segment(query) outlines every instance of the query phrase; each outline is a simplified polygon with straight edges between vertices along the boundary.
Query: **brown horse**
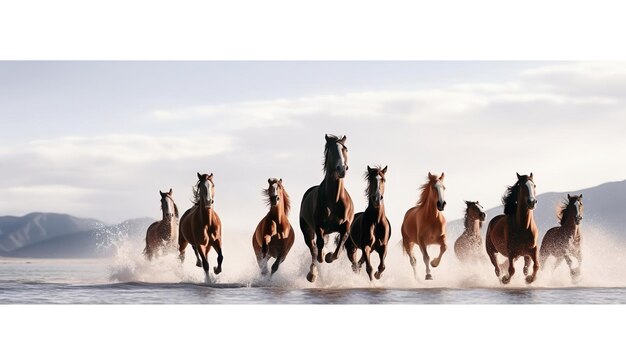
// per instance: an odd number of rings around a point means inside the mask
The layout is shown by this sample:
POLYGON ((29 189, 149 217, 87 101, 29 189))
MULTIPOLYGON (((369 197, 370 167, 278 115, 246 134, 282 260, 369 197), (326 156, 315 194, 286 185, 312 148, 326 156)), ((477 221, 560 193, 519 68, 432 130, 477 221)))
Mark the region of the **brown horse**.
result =
POLYGON ((415 279, 417 279, 416 264, 416 259, 413 252, 414 244, 418 245, 423 256, 423 260, 426 267, 426 280, 433 280, 429 264, 436 268, 440 263, 442 256, 447 249, 446 240, 446 221, 442 213, 446 204, 444 197, 445 186, 443 185, 444 173, 442 172, 441 176, 434 175, 429 172, 427 182, 421 186, 421 194, 416 206, 408 210, 405 214, 401 230, 402 234, 404 252, 409 255, 410 263, 413 269, 415 279), (440 247, 440 255, 429 263, 430 258, 427 249, 428 245, 432 245, 437 243, 440 247))
POLYGON ((222 248, 221 222, 217 214, 213 208, 214 202, 214 191, 213 174, 210 175, 197 173, 198 181, 194 189, 194 206, 186 211, 183 215, 180 221, 179 250, 179 256, 182 262, 185 257, 185 250, 188 244, 191 244, 197 259, 196 266, 203 267, 207 281, 209 281, 209 264, 207 258, 208 252, 212 246, 217 252, 217 267, 214 267, 214 273, 219 274, 222 270, 221 266, 223 261, 222 248))
POLYGON ((161 199, 162 220, 154 222, 148 227, 146 235, 146 245, 143 253, 148 260, 151 260, 153 257, 159 250, 169 248, 173 245, 178 235, 178 222, 179 214, 178 209, 172 197, 172 188, 166 193, 159 191, 161 199))
POLYGON ((583 218, 583 211, 582 194, 575 196, 568 195, 568 201, 562 203, 558 211, 557 216, 561 226, 549 229, 543 238, 540 250, 540 260, 542 268, 550 255, 554 256, 557 260, 552 268, 556 268, 564 259, 569 267, 572 280, 578 278, 582 261, 580 224, 583 218), (576 258, 578 264, 574 269, 572 266, 572 257, 576 258))
POLYGON ((496 276, 500 279, 500 268, 495 254, 500 253, 508 258, 508 274, 501 278, 502 284, 507 284, 515 273, 514 262, 518 257, 523 256, 525 261, 523 273, 526 277, 526 283, 532 283, 535 279, 539 267, 537 242, 538 236, 538 230, 534 219, 533 212, 537 204, 535 193, 535 185, 532 172, 529 176, 517 174, 518 181, 506 191, 502 199, 504 207, 504 214, 494 217, 489 223, 486 236, 486 251, 495 269, 496 276), (531 258, 533 262, 533 275, 527 275, 531 258))
POLYGON ((354 216, 353 204, 350 196, 344 186, 344 178, 348 169, 347 161, 348 157, 348 151, 345 145, 346 135, 341 138, 331 135, 325 135, 326 142, 324 153, 324 166, 325 178, 318 186, 314 186, 307 190, 303 196, 300 212, 300 227, 303 233, 306 244, 310 250, 312 261, 307 278, 308 282, 314 282, 318 274, 317 263, 325 262, 330 263, 337 259, 341 249, 345 244, 354 216), (334 232, 339 232, 339 239, 335 251, 324 256, 325 236, 334 232))
POLYGON ((358 273, 359 269, 364 261, 366 265, 366 271, 371 281, 373 269, 370 260, 370 253, 375 250, 380 257, 380 261, 377 272, 373 273, 376 279, 380 279, 382 273, 385 269, 384 261, 386 256, 388 243, 391 233, 391 225, 385 214, 385 208, 383 200, 385 187, 387 166, 381 169, 380 167, 370 168, 368 165, 367 170, 364 176, 368 182, 368 186, 366 189, 366 194, 368 201, 368 206, 365 211, 355 214, 353 223, 350 230, 350 238, 346 241, 345 246, 348 256, 352 264, 353 270, 358 273), (356 256, 357 248, 362 250, 362 255, 357 265, 356 256))
POLYGON ((268 214, 259 222, 252 238, 252 243, 258 263, 263 275, 268 274, 267 263, 269 258, 272 257, 276 259, 271 268, 271 273, 274 274, 285 259, 290 250, 293 245, 295 238, 294 231, 290 223, 288 218, 290 207, 290 199, 283 185, 282 179, 268 178, 269 187, 263 190, 267 203, 270 207, 268 214))
POLYGON ((466 210, 464 220, 464 231, 455 242, 454 247, 455 253, 458 259, 463 262, 470 263, 479 261, 483 256, 482 248, 483 244, 481 234, 481 228, 486 216, 485 212, 482 211, 482 207, 479 202, 465 201, 467 207, 466 210))

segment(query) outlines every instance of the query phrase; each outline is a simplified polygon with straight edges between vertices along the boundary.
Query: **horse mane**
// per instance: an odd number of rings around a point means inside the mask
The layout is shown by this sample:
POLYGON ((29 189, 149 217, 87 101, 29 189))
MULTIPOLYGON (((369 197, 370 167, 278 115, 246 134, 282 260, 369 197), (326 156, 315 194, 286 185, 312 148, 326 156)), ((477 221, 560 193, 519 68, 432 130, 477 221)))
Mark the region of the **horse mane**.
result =
POLYGON ((517 198, 519 194, 520 187, 520 183, 518 180, 513 186, 509 186, 502 197, 502 203, 504 206, 504 214, 509 215, 515 215, 517 208, 517 198))
MULTIPOLYGON (((280 183, 279 185, 283 191, 283 201, 284 205, 285 215, 289 215, 290 210, 291 206, 290 197, 283 186, 280 183)), ((269 189, 262 189, 262 193, 265 198, 265 203, 267 206, 271 206, 271 202, 269 193, 269 189)))
POLYGON ((427 182, 420 186, 420 188, 419 188, 421 192, 420 196, 416 204, 417 207, 420 207, 424 205, 427 201, 431 191, 432 191, 432 184, 433 184, 438 180, 438 176, 436 175, 432 175, 428 178, 427 182))
POLYGON ((323 166, 323 170, 325 174, 334 171, 329 169, 330 165, 328 164, 328 160, 329 146, 331 143, 335 143, 339 141, 339 137, 331 134, 327 134, 328 139, 325 145, 324 153, 323 166))
POLYGON ((200 181, 199 179, 196 183, 196 185, 192 187, 192 193, 193 195, 191 201, 194 204, 192 205, 197 205, 201 202, 199 189, 200 181))
POLYGON ((173 200, 172 198, 172 203, 174 204, 175 216, 178 220, 179 216, 179 212, 178 208, 176 204, 173 200))
MULTIPOLYGON (((557 219, 560 225, 564 225, 567 221, 569 218, 569 212, 567 211, 569 207, 575 204, 575 202, 571 202, 567 200, 562 199, 560 203, 557 204, 556 212, 557 219)), ((576 197, 572 197, 577 201, 579 199, 576 197)))

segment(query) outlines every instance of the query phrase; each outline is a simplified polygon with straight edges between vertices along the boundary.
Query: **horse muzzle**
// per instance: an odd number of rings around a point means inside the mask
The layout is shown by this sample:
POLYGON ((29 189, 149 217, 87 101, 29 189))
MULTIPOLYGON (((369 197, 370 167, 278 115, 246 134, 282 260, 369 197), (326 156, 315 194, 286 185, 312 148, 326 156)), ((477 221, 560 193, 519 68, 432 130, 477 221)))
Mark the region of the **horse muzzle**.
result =
POLYGON ((279 197, 277 196, 274 196, 270 197, 270 202, 271 206, 277 206, 279 199, 279 197))
POLYGON ((447 203, 446 201, 440 202, 439 200, 437 203, 437 209, 440 211, 444 211, 445 207, 447 203))
POLYGON ((575 220, 575 221, 577 225, 581 223, 583 219, 583 217, 581 216, 577 216, 575 220))
POLYGON ((342 179, 343 178, 346 176, 347 166, 337 166, 337 174, 338 178, 342 179))
POLYGON ((534 210, 538 202, 536 199, 531 199, 533 200, 528 200, 528 201, 527 205, 529 210, 534 210))

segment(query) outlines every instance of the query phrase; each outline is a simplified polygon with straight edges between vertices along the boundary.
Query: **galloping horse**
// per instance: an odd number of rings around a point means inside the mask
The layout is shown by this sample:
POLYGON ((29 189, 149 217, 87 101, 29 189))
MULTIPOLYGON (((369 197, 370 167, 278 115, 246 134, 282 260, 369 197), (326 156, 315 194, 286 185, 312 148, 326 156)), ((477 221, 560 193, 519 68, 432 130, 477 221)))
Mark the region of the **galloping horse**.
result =
POLYGON ((268 214, 261 220, 257 226, 252 238, 252 243, 258 263, 263 275, 268 274, 267 263, 270 257, 276 258, 271 268, 271 273, 274 274, 285 259, 293 244, 295 239, 294 231, 290 223, 288 218, 290 207, 290 198, 283 186, 282 179, 268 178, 269 187, 263 190, 267 203, 270 207, 268 214))
POLYGON ((353 223, 350 230, 350 238, 346 241, 345 246, 346 250, 354 271, 357 272, 364 261, 366 265, 366 270, 370 280, 372 280, 372 266, 370 260, 370 254, 372 250, 376 251, 380 257, 380 261, 377 272, 373 273, 376 279, 380 279, 382 273, 385 269, 384 261, 387 253, 388 241, 391 235, 391 225, 385 214, 385 209, 383 200, 385 187, 385 176, 387 169, 387 165, 382 170, 380 167, 370 168, 368 165, 367 170, 364 176, 368 182, 368 186, 366 190, 366 195, 368 199, 368 206, 365 211, 355 214, 353 223), (357 265, 356 256, 357 248, 362 250, 362 255, 357 265))
POLYGON ((172 188, 166 193, 159 191, 161 199, 162 220, 154 222, 148 227, 146 235, 146 245, 143 252, 147 259, 151 260, 154 255, 161 249, 169 248, 172 246, 178 235, 178 222, 179 214, 178 209, 172 197, 172 188))
POLYGON ((555 268, 565 259, 569 267, 572 280, 576 279, 579 275, 582 261, 580 224, 583 218, 583 211, 582 194, 575 196, 568 195, 568 201, 563 203, 560 207, 557 216, 561 226, 549 229, 543 238, 540 250, 540 260, 542 268, 550 255, 552 255, 557 259, 553 268, 555 268), (576 268, 571 267, 573 262, 571 257, 575 257, 579 263, 576 268))
POLYGON ((310 250, 312 261, 307 278, 308 282, 314 282, 318 273, 317 262, 322 263, 324 259, 328 264, 337 259, 341 249, 345 245, 354 215, 353 204, 350 196, 344 186, 344 178, 348 169, 347 159, 348 151, 345 145, 346 135, 341 138, 328 134, 324 136, 326 140, 324 155, 324 167, 325 177, 319 186, 313 186, 305 192, 302 200, 300 212, 300 227, 303 233, 305 241, 310 250), (329 253, 324 257, 325 236, 334 232, 339 232, 339 238, 337 246, 333 254, 329 253))
POLYGON ((539 267, 537 242, 538 236, 538 230, 534 220, 533 211, 538 203, 535 194, 535 185, 532 172, 529 176, 517 174, 518 181, 506 191, 502 199, 504 207, 504 214, 494 217, 489 223, 486 236, 486 249, 490 259, 495 268, 496 277, 500 278, 500 270, 495 253, 499 252, 508 258, 508 274, 501 278, 502 284, 508 284, 515 271, 514 262, 518 257, 523 256, 525 261, 523 272, 526 277, 526 283, 532 283, 535 279, 539 267), (527 275, 531 258, 533 262, 533 275, 527 275))
POLYGON ((486 215, 483 211, 478 201, 474 202, 470 201, 465 201, 467 207, 464 219, 464 231, 455 242, 454 246, 455 254, 460 261, 469 263, 478 261, 483 257, 482 252, 483 243, 480 231, 482 224, 485 219, 486 215))
POLYGON ((404 252, 409 255, 410 263, 413 269, 415 279, 417 279, 416 264, 416 259, 413 253, 414 244, 418 245, 423 256, 423 260, 426 267, 426 280, 433 280, 429 264, 436 268, 440 263, 443 253, 447 250, 446 239, 446 221, 442 213, 446 204, 444 197, 445 186, 443 185, 444 173, 442 172, 441 176, 434 175, 429 172, 428 177, 428 181, 420 187, 422 191, 416 206, 408 210, 405 215, 401 229, 402 233, 403 245, 404 252), (430 258, 427 249, 427 245, 439 244, 440 248, 439 256, 429 263, 430 258))
POLYGON ((217 252, 217 267, 214 267, 214 273, 219 274, 222 270, 221 264, 223 260, 222 249, 221 222, 217 214, 213 208, 214 202, 214 191, 213 174, 210 175, 197 173, 198 181, 194 189, 194 206, 186 211, 183 215, 180 221, 179 250, 179 256, 182 262, 185 256, 185 250, 188 244, 191 244, 197 260, 196 266, 203 267, 207 281, 209 280, 209 264, 207 258, 208 252, 212 246, 217 252))

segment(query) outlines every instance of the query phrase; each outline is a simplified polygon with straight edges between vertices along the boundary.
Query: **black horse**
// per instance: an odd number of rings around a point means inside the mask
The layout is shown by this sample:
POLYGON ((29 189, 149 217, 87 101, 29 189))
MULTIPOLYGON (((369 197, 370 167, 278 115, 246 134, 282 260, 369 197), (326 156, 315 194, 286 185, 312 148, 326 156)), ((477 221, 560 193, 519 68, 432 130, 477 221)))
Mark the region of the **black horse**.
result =
POLYGON ((380 167, 370 168, 368 165, 365 177, 369 183, 366 192, 368 200, 368 206, 365 211, 356 214, 350 232, 350 239, 346 241, 345 246, 348 256, 352 264, 353 270, 358 273, 362 264, 366 262, 366 271, 371 281, 372 279, 372 267, 370 259, 370 253, 375 250, 380 258, 380 262, 377 272, 373 273, 376 279, 380 279, 382 273, 385 269, 384 261, 386 256, 389 239, 391 235, 391 225, 385 214, 384 202, 383 202, 386 178, 387 166, 382 169, 380 167), (356 257, 357 249, 361 249, 362 255, 357 264, 356 257))
POLYGON ((346 135, 341 138, 331 135, 325 135, 326 142, 324 153, 324 167, 325 177, 319 186, 314 186, 306 191, 302 200, 300 212, 300 227, 303 233, 306 245, 309 247, 312 258, 312 262, 307 277, 307 281, 314 282, 317 276, 317 262, 322 263, 325 257, 327 264, 337 259, 341 249, 345 243, 354 217, 353 204, 350 196, 344 186, 344 178, 348 169, 347 159, 348 151, 345 145, 346 135), (334 252, 324 256, 323 250, 325 243, 325 236, 338 231, 339 235, 338 244, 334 252))

